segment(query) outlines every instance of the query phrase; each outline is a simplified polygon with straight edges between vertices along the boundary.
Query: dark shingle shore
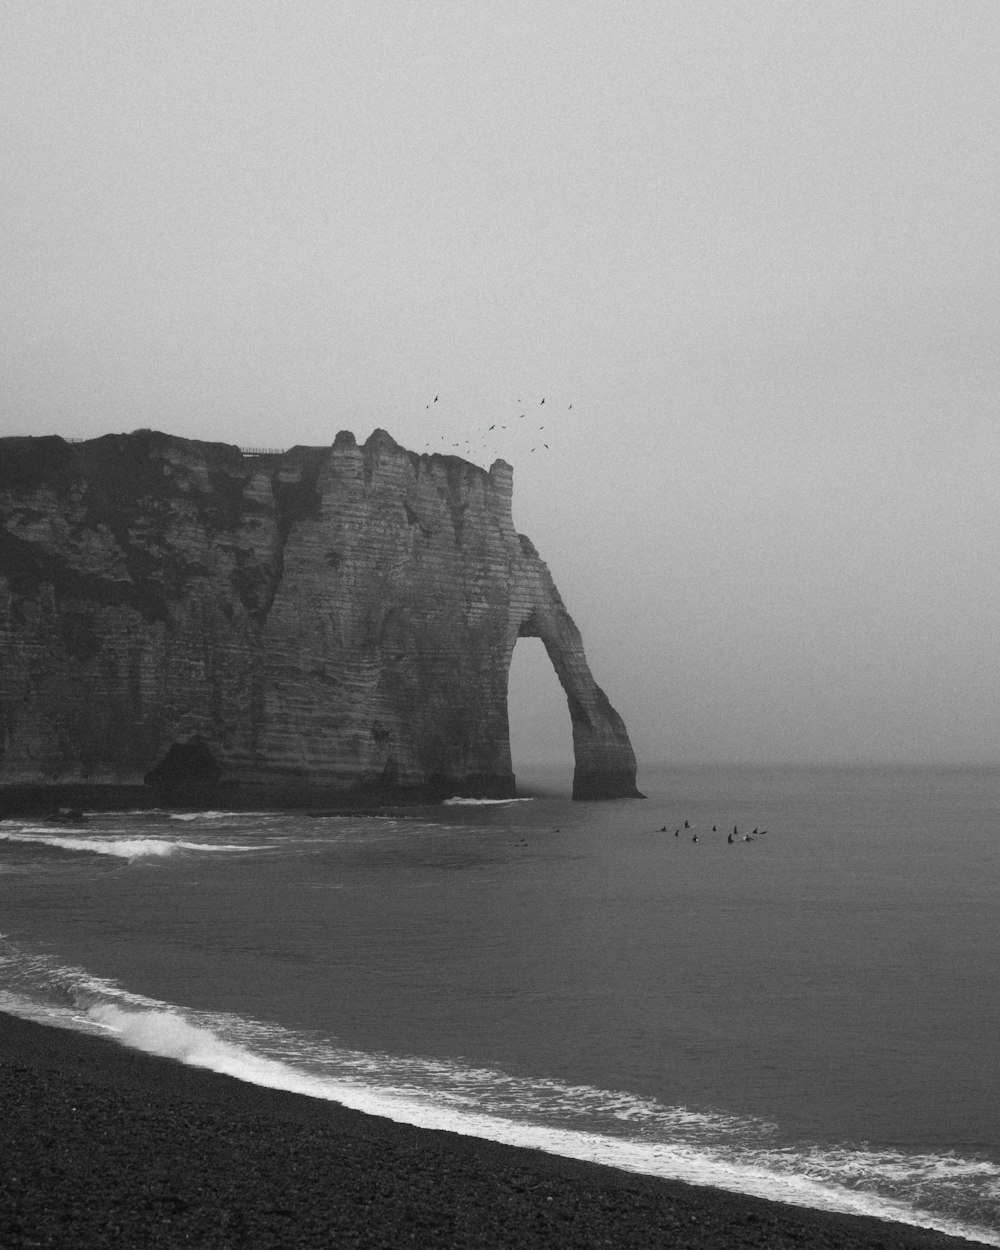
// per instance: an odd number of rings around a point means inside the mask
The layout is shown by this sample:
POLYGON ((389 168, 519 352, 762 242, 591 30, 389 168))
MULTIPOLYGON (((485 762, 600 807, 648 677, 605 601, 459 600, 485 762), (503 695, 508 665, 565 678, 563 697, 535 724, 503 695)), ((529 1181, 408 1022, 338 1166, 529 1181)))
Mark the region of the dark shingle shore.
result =
POLYGON ((0 1247, 293 1247, 468 1247, 555 1248, 736 1247, 927 1250, 976 1244, 907 1226, 798 1208, 642 1176, 443 1132, 416 1129, 309 1098, 273 1091, 125 1049, 109 1041, 33 1024, 0 1013, 0 1247))

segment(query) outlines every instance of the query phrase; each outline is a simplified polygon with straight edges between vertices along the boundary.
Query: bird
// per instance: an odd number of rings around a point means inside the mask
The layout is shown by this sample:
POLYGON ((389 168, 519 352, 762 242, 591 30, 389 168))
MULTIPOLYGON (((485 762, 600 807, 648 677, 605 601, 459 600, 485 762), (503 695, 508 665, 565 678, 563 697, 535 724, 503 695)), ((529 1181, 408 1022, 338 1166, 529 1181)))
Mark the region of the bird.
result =
POLYGON ((438 402, 438 398, 440 398, 436 395, 434 398, 434 403, 438 402))
POLYGON ((495 424, 489 427, 490 432, 491 431, 495 428, 495 424))
POLYGON ((544 404, 545 402, 544 396, 539 403, 544 404))

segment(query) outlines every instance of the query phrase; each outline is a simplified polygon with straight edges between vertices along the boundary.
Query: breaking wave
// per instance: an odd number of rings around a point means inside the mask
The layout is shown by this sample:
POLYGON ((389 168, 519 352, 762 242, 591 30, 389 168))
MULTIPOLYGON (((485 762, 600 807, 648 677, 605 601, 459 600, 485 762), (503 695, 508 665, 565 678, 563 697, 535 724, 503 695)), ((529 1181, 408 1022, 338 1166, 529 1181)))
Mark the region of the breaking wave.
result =
POLYGON ((46 845, 68 851, 83 852, 129 859, 170 856, 182 852, 242 852, 256 850, 261 848, 247 845, 191 842, 166 838, 123 836, 118 837, 57 835, 40 829, 22 829, 18 832, 0 831, 0 841, 46 845))
POLYGON ((129 992, 115 982, 29 952, 0 938, 0 1009, 53 1025, 109 1036, 121 1044, 260 1085, 319 1098, 420 1127, 437 1128, 649 1174, 713 1186, 803 1206, 865 1215, 925 1227, 1000 1247, 1000 1167, 993 1161, 933 1153, 915 1154, 857 1146, 781 1143, 777 1126, 756 1119, 666 1105, 625 1092, 519 1076, 451 1061, 364 1052, 338 1045, 336 1040, 230 1014, 197 1012, 129 992))
POLYGON ((442 805, 462 805, 469 806, 492 805, 503 805, 522 802, 530 802, 534 801, 532 797, 519 797, 498 799, 484 798, 470 798, 455 796, 443 800, 442 805))
POLYGON ((234 819, 243 820, 251 818, 274 816, 274 812, 265 812, 217 810, 206 810, 180 813, 175 812, 167 813, 169 819, 182 822, 189 822, 199 820, 213 820, 234 819))

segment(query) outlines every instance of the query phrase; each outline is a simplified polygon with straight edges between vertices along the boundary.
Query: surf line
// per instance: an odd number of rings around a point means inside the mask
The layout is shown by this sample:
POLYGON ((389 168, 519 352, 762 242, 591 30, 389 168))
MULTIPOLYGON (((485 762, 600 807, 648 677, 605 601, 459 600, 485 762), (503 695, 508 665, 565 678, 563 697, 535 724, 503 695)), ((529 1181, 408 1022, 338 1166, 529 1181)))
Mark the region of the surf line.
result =
MULTIPOLYGON (((357 1075, 325 1075, 258 1052, 241 1041, 231 1041, 213 1027, 192 1022, 169 1004, 117 1004, 106 1000, 88 1005, 82 1013, 62 1020, 63 1027, 82 1027, 129 1047, 267 1087, 326 1100, 417 1127, 444 1130, 636 1172, 743 1193, 805 1207, 871 1216, 1000 1246, 1000 1234, 988 1228, 966 1224, 870 1191, 844 1188, 832 1180, 817 1180, 798 1172, 768 1169, 757 1151, 742 1162, 730 1146, 723 1154, 693 1143, 610 1136, 601 1132, 507 1119, 500 1115, 443 1104, 430 1089, 427 1097, 377 1087, 359 1071, 357 1075)), ((0 1007, 21 1014, 8 998, 0 1007)), ((376 1064, 378 1056, 358 1056, 376 1064)))

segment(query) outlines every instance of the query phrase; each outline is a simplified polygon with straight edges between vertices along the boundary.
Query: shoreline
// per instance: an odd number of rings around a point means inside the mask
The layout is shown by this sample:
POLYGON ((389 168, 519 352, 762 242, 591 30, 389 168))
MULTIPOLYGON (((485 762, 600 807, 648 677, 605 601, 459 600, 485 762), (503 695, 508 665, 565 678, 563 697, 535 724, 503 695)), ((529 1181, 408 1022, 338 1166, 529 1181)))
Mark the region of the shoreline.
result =
POLYGON ((273 1090, 123 1047, 115 1041, 29 1021, 0 1012, 0 1243, 6 1247, 175 1246, 397 1247, 403 1245, 524 1248, 599 1247, 782 1248, 806 1245, 827 1250, 958 1250, 982 1243, 872 1217, 821 1211, 615 1169, 439 1130, 417 1128, 310 1097, 273 1090))

